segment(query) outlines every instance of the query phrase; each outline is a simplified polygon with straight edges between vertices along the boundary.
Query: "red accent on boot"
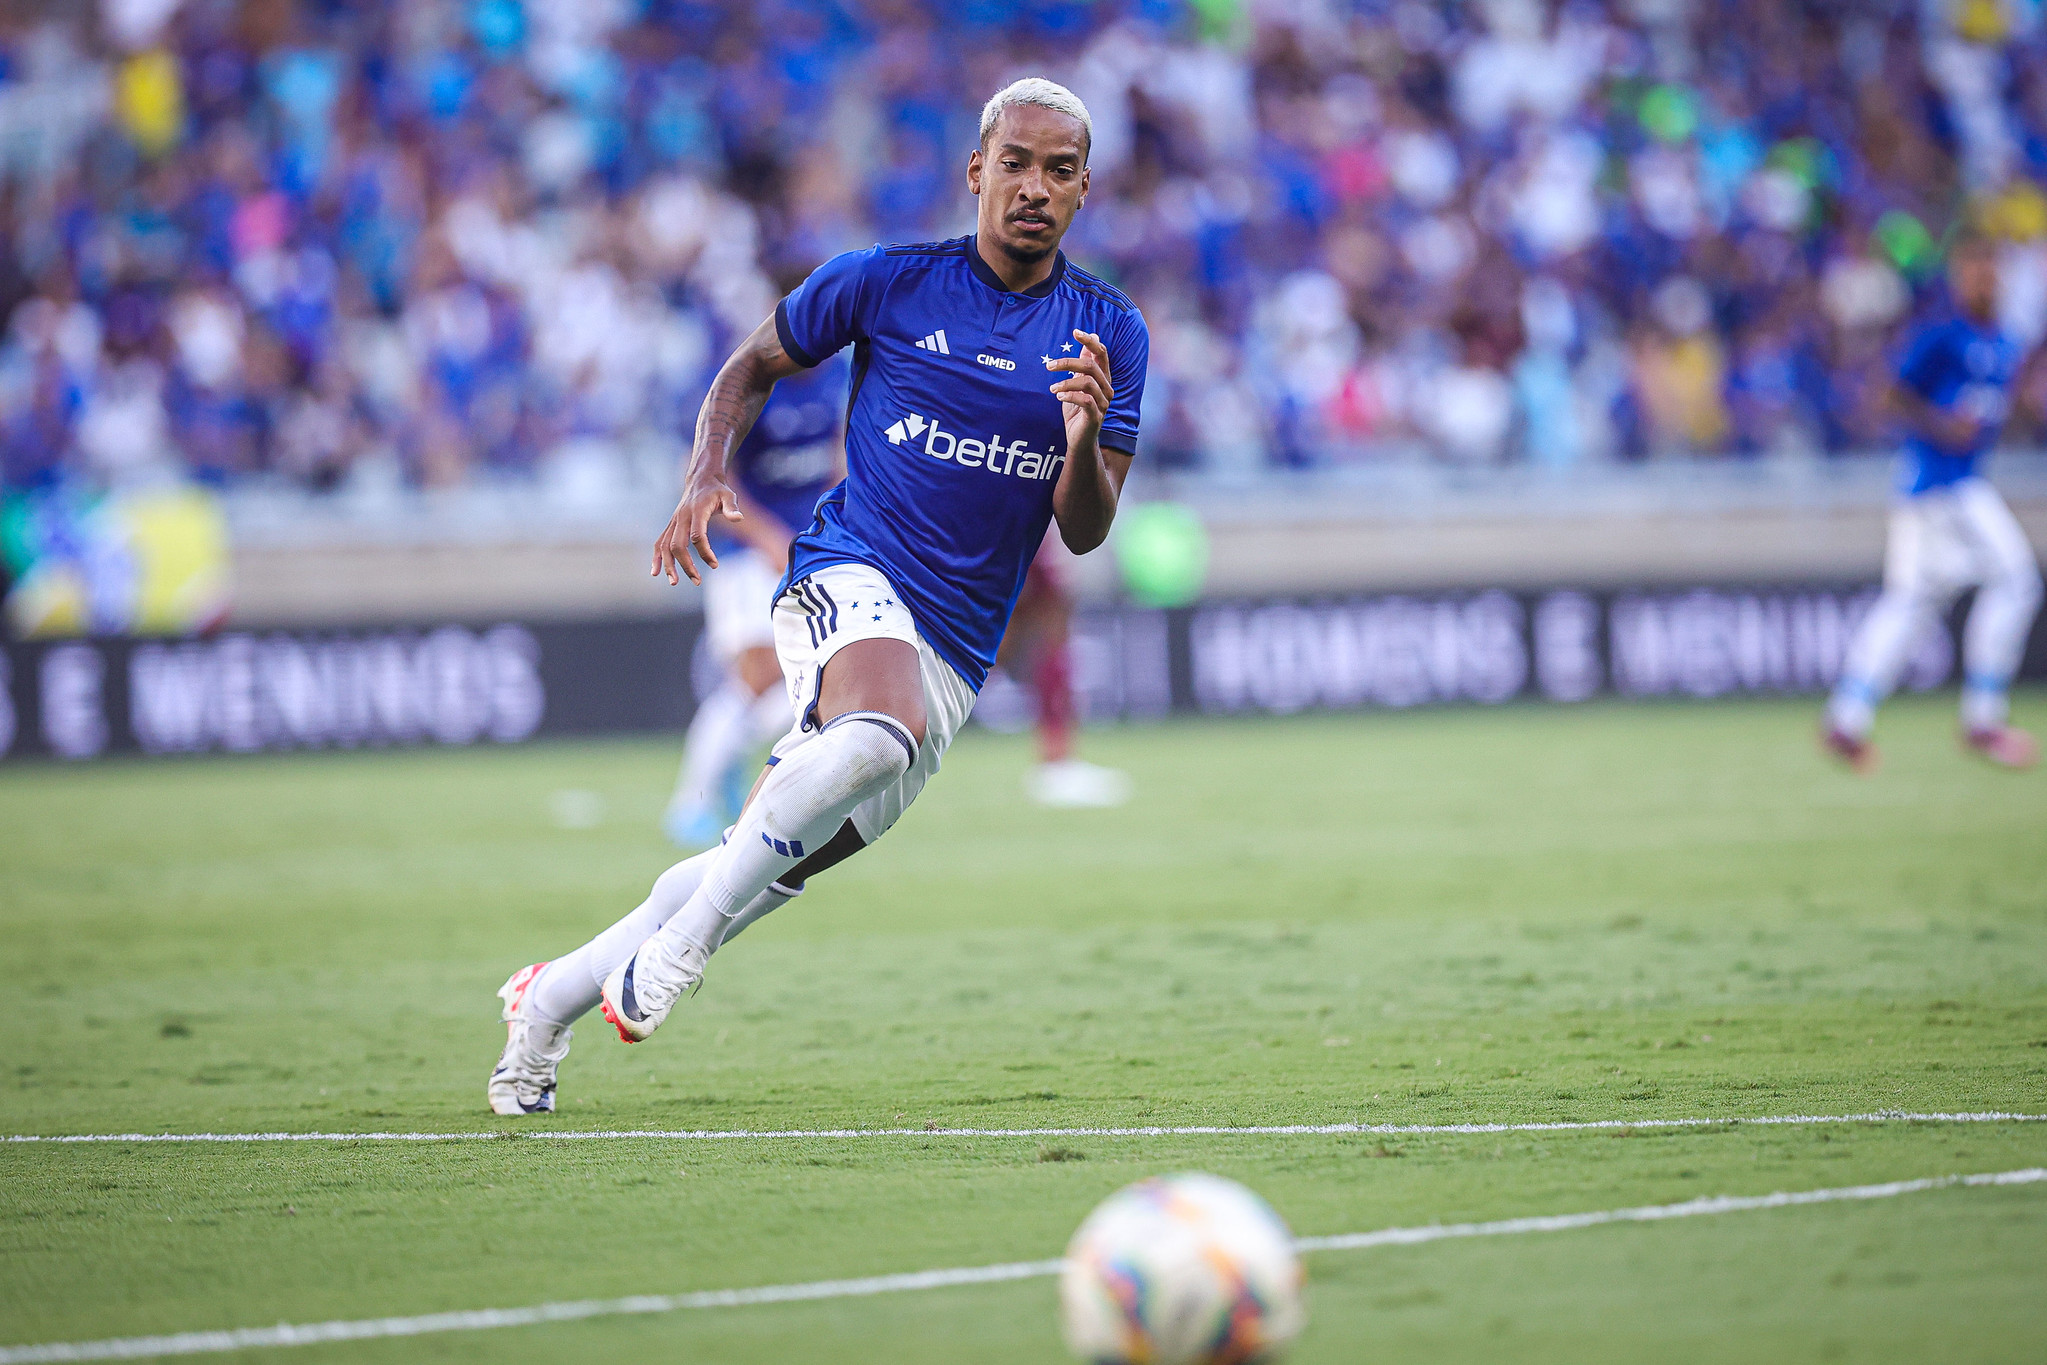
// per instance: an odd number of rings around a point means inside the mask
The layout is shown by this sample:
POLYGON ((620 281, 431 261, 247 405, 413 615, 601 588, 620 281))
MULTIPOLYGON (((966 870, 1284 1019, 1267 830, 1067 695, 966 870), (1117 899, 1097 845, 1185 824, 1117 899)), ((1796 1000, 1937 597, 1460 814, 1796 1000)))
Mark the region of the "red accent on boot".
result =
POLYGON ((2029 769, 2038 761, 2039 745, 2029 732, 2008 725, 1994 728, 1967 730, 1963 736, 1963 745, 1996 765, 2015 770, 2029 769))
POLYGON ((1875 771, 1879 763, 1879 755, 1874 745, 1866 739, 1854 736, 1829 724, 1823 724, 1820 733, 1820 742, 1823 750, 1842 761, 1859 774, 1868 775, 1875 771))

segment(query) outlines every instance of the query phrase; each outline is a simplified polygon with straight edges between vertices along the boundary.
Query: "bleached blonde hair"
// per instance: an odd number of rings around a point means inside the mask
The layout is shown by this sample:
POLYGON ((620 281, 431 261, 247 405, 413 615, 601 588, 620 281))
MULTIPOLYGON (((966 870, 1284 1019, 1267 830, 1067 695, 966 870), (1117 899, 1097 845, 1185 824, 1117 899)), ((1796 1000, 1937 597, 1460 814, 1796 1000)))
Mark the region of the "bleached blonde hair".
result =
POLYGON ((1013 106, 1032 105, 1046 108, 1078 119, 1083 131, 1083 162, 1091 149, 1092 129, 1091 117, 1083 101, 1068 88, 1041 77, 1027 77, 1016 81, 994 94, 983 107, 979 127, 979 142, 984 149, 1003 111, 1013 106))

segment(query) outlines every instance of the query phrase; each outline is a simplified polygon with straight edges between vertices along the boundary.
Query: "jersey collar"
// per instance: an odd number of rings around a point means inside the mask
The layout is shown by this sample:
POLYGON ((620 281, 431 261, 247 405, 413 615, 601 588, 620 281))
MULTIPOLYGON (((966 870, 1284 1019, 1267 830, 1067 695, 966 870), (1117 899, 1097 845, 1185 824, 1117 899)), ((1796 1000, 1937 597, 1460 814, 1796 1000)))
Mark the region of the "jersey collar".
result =
POLYGON ((1063 279, 1067 264, 1063 250, 1056 251, 1054 269, 1044 280, 1027 289, 1019 291, 1010 290, 993 271, 979 254, 975 234, 969 234, 962 239, 964 254, 975 276, 991 288, 1001 293, 1017 293, 1024 297, 1041 298, 1049 296, 1063 279))

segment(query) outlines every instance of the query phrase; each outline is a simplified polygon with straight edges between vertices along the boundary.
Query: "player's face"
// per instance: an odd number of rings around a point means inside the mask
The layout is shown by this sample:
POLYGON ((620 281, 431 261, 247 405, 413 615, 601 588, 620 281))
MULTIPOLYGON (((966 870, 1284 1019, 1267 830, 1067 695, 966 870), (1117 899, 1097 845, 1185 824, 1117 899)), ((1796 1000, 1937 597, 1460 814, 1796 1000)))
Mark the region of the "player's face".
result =
POLYGON ((1956 252, 1950 262, 1949 272, 1950 288, 1957 305, 1965 312, 1978 318, 1987 318, 1995 312, 1997 287, 1997 258, 1985 244, 1973 243, 1956 252))
POLYGON ((990 133, 985 147, 972 153, 968 169, 969 189, 979 197, 977 232, 983 240, 994 244, 1013 260, 1033 263, 1055 250, 1086 195, 1089 180, 1083 143, 1084 131, 1076 118, 1040 106, 1016 105, 1005 110, 990 133))

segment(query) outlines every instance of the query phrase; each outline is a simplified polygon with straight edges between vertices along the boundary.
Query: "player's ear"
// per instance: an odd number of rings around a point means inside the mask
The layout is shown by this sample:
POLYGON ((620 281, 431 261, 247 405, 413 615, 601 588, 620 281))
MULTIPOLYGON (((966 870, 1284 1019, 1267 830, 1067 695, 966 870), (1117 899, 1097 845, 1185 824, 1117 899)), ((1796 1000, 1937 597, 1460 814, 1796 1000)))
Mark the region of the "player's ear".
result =
POLYGON ((977 196, 981 193, 981 183, 983 174, 984 160, 982 151, 977 147, 970 155, 967 171, 968 187, 971 193, 977 196))

